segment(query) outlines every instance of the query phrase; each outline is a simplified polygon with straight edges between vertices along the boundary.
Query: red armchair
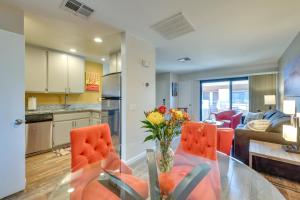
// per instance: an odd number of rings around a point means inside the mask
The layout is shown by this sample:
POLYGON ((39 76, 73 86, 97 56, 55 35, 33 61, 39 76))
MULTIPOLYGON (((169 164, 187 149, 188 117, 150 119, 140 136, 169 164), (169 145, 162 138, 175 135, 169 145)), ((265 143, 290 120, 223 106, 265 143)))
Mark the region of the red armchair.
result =
POLYGON ((241 121, 242 113, 236 113, 236 111, 232 110, 227 110, 229 111, 224 111, 217 113, 215 113, 216 120, 224 122, 223 128, 224 127, 235 129, 240 122, 241 121))

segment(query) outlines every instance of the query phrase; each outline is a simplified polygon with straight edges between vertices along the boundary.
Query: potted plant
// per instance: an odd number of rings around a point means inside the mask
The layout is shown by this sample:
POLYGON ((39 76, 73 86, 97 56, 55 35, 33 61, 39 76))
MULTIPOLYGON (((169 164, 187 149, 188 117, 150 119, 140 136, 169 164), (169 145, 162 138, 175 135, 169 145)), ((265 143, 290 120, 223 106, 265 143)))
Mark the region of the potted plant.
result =
POLYGON ((173 149, 172 151, 171 146, 173 139, 181 133, 181 128, 184 122, 190 120, 189 115, 185 112, 175 109, 170 109, 168 112, 166 106, 161 106, 151 111, 145 113, 146 119, 142 121, 143 125, 142 127, 146 129, 146 132, 150 134, 144 139, 144 142, 151 141, 151 140, 156 142, 157 152, 157 157, 159 169, 162 172, 167 172, 171 170, 173 166, 174 154, 173 149))

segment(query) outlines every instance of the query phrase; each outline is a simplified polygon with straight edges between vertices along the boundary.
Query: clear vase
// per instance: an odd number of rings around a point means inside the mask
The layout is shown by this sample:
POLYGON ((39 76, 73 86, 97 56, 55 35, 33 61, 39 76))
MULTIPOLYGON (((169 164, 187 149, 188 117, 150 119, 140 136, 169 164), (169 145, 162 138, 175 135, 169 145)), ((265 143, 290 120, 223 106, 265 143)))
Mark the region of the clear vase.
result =
POLYGON ((172 167, 173 169, 174 157, 174 152, 171 147, 171 142, 167 141, 157 141, 156 144, 156 152, 157 164, 159 169, 162 173, 171 171, 172 167))

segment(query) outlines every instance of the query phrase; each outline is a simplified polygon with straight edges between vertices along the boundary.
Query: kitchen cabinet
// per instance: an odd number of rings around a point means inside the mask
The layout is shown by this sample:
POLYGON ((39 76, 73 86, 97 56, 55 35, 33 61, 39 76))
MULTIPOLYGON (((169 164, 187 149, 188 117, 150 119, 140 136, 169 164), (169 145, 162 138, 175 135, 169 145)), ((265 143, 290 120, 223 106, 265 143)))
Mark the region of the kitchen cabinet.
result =
POLYGON ((111 73, 113 73, 117 72, 117 54, 113 53, 115 54, 111 54, 110 56, 109 69, 110 74, 111 73))
POLYGON ((36 47, 26 46, 26 66, 25 70, 26 74, 26 91, 31 92, 38 92, 61 93, 84 93, 85 68, 85 64, 84 59, 76 56, 70 55, 64 53, 53 51, 49 51, 42 49, 36 47))
POLYGON ((56 147, 60 145, 69 144, 70 142, 70 131, 75 128, 80 128, 85 127, 90 125, 90 116, 91 116, 90 112, 73 112, 75 113, 58 114, 54 114, 53 119, 53 146, 56 147))
POLYGON ((49 92, 62 93, 84 93, 84 74, 85 70, 84 61, 82 58, 61 53, 57 52, 49 51, 48 54, 48 88, 49 92))
POLYGON ((101 121, 100 112, 91 112, 90 124, 92 125, 101 124, 101 121))
POLYGON ((117 55, 117 62, 116 60, 117 64, 117 72, 121 72, 121 66, 122 68, 121 63, 121 52, 118 52, 117 55))
POLYGON ((84 91, 84 72, 85 74, 84 60, 78 57, 68 55, 68 72, 69 76, 68 77, 69 81, 68 83, 69 93, 83 93, 84 91))
POLYGON ((25 85, 26 91, 31 92, 47 92, 47 51, 45 50, 29 46, 26 46, 25 57, 25 85))
POLYGON ((121 72, 121 52, 117 52, 117 53, 110 54, 109 70, 109 73, 112 73, 121 72))
POLYGON ((54 122, 53 125, 53 133, 52 131, 53 139, 53 146, 55 147, 61 145, 70 143, 70 132, 71 130, 74 126, 74 122, 72 121, 60 121, 58 122, 54 122))
POLYGON ((49 51, 48 54, 48 91, 54 93, 68 93, 68 89, 67 91, 68 85, 68 56, 65 54, 57 52, 49 51))
POLYGON ((75 128, 80 128, 85 127, 90 125, 90 118, 84 118, 86 119, 81 119, 75 120, 75 128))

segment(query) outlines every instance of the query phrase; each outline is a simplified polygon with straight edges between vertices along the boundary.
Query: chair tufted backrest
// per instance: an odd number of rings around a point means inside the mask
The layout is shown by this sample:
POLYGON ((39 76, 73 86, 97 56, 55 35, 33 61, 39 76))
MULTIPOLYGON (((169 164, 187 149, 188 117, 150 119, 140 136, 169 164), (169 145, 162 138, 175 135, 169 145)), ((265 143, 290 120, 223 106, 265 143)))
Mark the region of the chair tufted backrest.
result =
POLYGON ((182 128, 181 143, 181 148, 185 151, 189 153, 201 156, 212 160, 216 160, 217 158, 217 153, 216 155, 217 147, 217 128, 215 125, 199 122, 189 122, 184 124, 182 128))
POLYGON ((109 152, 115 151, 114 150, 111 138, 110 129, 108 124, 103 124, 99 125, 89 126, 88 127, 73 129, 70 134, 71 140, 71 161, 72 171, 75 171, 87 165, 104 159, 108 156, 109 152))

